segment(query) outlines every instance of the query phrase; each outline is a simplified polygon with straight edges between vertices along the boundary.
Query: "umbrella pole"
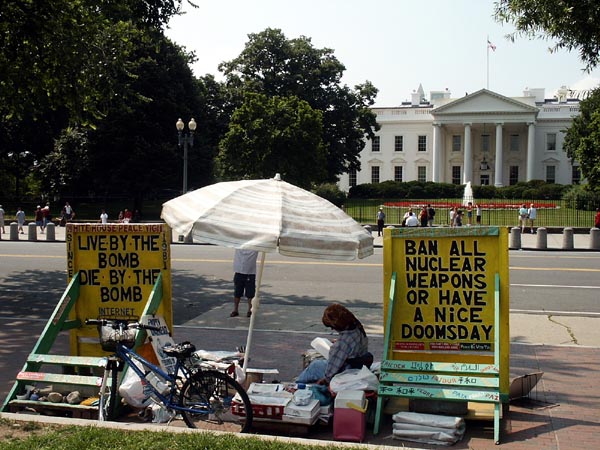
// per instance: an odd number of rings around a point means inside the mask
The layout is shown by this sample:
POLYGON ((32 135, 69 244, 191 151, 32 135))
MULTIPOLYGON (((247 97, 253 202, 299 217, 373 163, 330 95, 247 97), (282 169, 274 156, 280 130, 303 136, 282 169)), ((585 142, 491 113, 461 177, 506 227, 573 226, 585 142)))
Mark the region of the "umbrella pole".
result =
POLYGON ((260 303, 260 289, 262 281, 262 276, 264 267, 265 257, 265 252, 261 252, 261 260, 258 272, 258 276, 256 288, 255 295, 252 301, 252 305, 251 310, 252 312, 247 336, 247 340, 245 350, 243 370, 244 376, 246 376, 246 372, 249 367, 251 359, 251 348, 253 335, 254 325, 260 303))

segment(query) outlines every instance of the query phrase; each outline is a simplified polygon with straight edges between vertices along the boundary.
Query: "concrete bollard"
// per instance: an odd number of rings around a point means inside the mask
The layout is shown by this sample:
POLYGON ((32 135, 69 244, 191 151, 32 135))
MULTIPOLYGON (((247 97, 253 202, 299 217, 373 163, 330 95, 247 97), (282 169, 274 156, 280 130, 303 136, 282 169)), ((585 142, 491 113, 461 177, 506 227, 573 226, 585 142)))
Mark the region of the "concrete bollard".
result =
POLYGON ((542 250, 546 250, 547 248, 547 229, 543 227, 541 227, 537 229, 536 249, 542 250))
POLYGON ((510 235, 510 239, 509 248, 514 249, 521 249, 521 228, 519 227, 513 227, 511 230, 510 235))
POLYGON ((28 240, 31 241, 37 241, 37 226, 35 222, 33 222, 28 224, 28 240))
POLYGON ((9 238, 12 242, 13 241, 19 240, 18 231, 18 223, 14 222, 13 222, 11 223, 10 224, 9 233, 9 238))
POLYGON ((566 250, 570 250, 574 248, 573 228, 564 228, 563 232, 563 236, 562 249, 566 250))
POLYGON ((600 250, 600 228, 592 228, 590 231, 590 249, 599 250, 600 250))
POLYGON ((55 235, 55 224, 53 223, 48 223, 46 227, 46 240, 50 242, 54 242, 56 240, 55 235))

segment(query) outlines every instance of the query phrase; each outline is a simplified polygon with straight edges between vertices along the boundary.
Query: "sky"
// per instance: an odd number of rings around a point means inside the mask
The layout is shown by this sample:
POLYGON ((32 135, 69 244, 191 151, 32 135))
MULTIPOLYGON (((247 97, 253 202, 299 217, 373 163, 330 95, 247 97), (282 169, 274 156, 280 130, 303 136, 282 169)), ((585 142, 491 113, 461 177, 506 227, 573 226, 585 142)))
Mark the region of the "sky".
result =
POLYGON ((195 76, 214 75, 218 81, 224 79, 218 68, 219 63, 232 60, 242 52, 250 33, 259 33, 267 28, 280 28, 288 39, 304 36, 310 38, 314 48, 332 48, 336 57, 346 68, 341 83, 352 86, 369 80, 378 90, 375 107, 392 107, 409 100, 412 92, 422 85, 428 99, 430 91, 450 90, 452 99, 486 88, 509 97, 520 97, 526 88, 545 88, 545 96, 550 99, 561 85, 573 89, 589 89, 600 85, 600 68, 588 74, 576 51, 548 52, 554 41, 517 38, 513 43, 505 37, 515 29, 510 25, 501 25, 493 19, 493 0, 337 0, 224 0, 192 0, 199 8, 184 7, 185 15, 173 18, 166 33, 174 42, 197 54, 198 61, 192 66, 195 76), (488 48, 487 39, 496 47, 495 51, 488 48))

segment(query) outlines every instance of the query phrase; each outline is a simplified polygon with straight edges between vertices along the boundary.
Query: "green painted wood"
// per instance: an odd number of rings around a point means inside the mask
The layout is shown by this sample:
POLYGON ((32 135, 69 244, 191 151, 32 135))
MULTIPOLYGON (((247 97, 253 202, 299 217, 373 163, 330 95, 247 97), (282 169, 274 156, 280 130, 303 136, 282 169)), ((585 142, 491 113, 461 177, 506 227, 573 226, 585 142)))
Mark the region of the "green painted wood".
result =
POLYGON ((413 383, 437 385, 468 386, 499 388, 499 379, 496 377, 486 377, 455 375, 448 375, 404 372, 400 373, 386 372, 382 372, 380 378, 380 382, 403 383, 413 383))
MULTIPOLYGON (((383 361, 382 361, 374 430, 374 434, 378 434, 383 404, 383 398, 390 397, 415 398, 433 400, 478 402, 494 404, 494 440, 495 444, 500 444, 500 408, 502 403, 508 402, 507 394, 501 394, 499 388, 500 342, 500 276, 496 272, 495 278, 494 307, 494 335, 496 344, 494 350, 494 364, 479 364, 448 362, 412 361, 392 360, 388 359, 392 309, 390 308, 387 319, 383 361)), ((389 305, 393 305, 393 297, 390 293, 391 300, 389 305)), ((395 272, 392 280, 395 284, 395 272)))
POLYGON ((102 381, 102 377, 94 376, 70 375, 40 372, 36 371, 34 372, 22 371, 17 374, 17 380, 20 381, 41 382, 45 383, 68 384, 91 386, 100 386, 102 381))
POLYGON ((71 356, 39 354, 35 354, 31 353, 28 358, 28 361, 43 364, 48 364, 68 366, 104 367, 106 363, 106 358, 99 356, 71 356))
MULTIPOLYGON (((391 331, 393 315, 396 279, 397 273, 393 272, 391 277, 388 306, 388 315, 386 319, 386 326, 384 340, 384 352, 383 359, 387 360, 389 351, 391 335, 391 331)), ((374 434, 377 435, 379 431, 380 424, 383 406, 383 397, 378 395, 376 407, 376 413, 374 425, 374 434)))
MULTIPOLYGON (((150 315, 155 315, 162 301, 163 292, 162 271, 158 276, 141 316, 150 315)), ((147 335, 146 330, 138 330, 136 334, 136 339, 134 349, 136 349, 145 342, 147 335)))
POLYGON ((384 359, 388 360, 388 355, 390 346, 392 323, 393 319, 394 301, 395 294, 396 276, 396 272, 393 272, 391 278, 389 295, 388 306, 388 316, 386 320, 386 324, 384 346, 384 359))
MULTIPOLYGON (((50 318, 32 350, 32 354, 44 354, 49 353, 59 333, 65 329, 65 323, 69 328, 74 322, 67 319, 75 303, 79 297, 80 289, 80 280, 79 273, 75 273, 53 312, 50 318)), ((17 392, 22 389, 25 380, 21 380, 17 379, 2 405, 2 411, 8 411, 8 403, 16 397, 17 392)), ((39 372, 42 364, 40 362, 27 360, 23 367, 22 372, 39 372)))
POLYGON ((500 395, 498 389, 487 389, 475 388, 471 389, 463 387, 443 387, 414 384, 407 384, 387 386, 379 384, 378 395, 387 396, 417 398, 436 400, 471 401, 478 402, 495 403, 500 402, 500 395))
POLYGON ((73 409, 93 411, 97 411, 99 407, 95 406, 91 406, 76 404, 60 403, 42 402, 31 400, 12 400, 9 405, 17 405, 25 407, 31 407, 35 408, 41 406, 39 404, 58 409, 64 409, 69 410, 73 409))
POLYGON ((416 361, 402 360, 386 360, 381 362, 381 369, 402 371, 404 370, 409 371, 440 372, 471 374, 482 374, 499 375, 499 366, 496 364, 479 364, 467 363, 445 362, 416 361))
POLYGON ((48 353, 51 349, 59 333, 64 330, 63 325, 67 320, 72 308, 79 297, 80 288, 79 273, 76 273, 63 294, 45 327, 31 353, 42 354, 48 353))

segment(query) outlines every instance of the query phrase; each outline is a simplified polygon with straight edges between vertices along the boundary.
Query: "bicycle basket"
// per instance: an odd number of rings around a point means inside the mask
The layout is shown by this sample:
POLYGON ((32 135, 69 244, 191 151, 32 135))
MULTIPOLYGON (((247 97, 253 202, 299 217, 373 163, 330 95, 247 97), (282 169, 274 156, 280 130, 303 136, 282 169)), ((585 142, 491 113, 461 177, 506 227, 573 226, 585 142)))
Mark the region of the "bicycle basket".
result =
POLYGON ((136 332, 138 330, 125 328, 125 330, 115 329, 110 325, 99 325, 98 329, 101 347, 105 351, 115 352, 118 343, 120 343, 128 348, 132 348, 135 344, 136 332))

